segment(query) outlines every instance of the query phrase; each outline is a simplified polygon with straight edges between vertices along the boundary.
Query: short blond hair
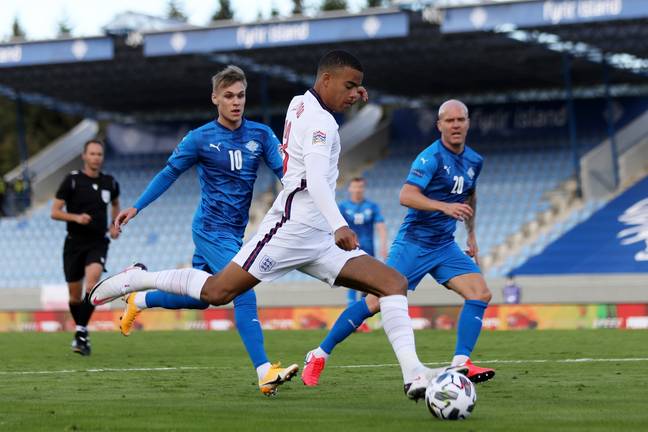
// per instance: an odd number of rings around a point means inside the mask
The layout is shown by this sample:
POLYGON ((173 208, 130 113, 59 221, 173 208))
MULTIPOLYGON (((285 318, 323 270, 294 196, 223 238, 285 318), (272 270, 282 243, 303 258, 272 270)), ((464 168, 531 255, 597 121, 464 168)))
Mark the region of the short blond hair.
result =
POLYGON ((211 78, 212 82, 213 92, 214 92, 221 87, 227 87, 237 82, 242 82, 246 88, 247 84, 245 74, 242 69, 236 66, 232 65, 228 65, 226 68, 216 74, 211 78))

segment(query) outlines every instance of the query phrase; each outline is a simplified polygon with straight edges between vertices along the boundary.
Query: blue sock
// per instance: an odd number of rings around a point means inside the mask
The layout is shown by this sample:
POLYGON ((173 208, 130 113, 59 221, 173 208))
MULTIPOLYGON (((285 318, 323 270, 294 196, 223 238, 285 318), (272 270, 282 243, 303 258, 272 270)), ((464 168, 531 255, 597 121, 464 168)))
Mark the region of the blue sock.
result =
POLYGON ((358 300, 358 298, 357 294, 359 294, 360 293, 355 290, 349 289, 347 291, 347 307, 349 307, 353 304, 358 300))
POLYGON ((361 325, 363 321, 373 315, 368 308, 364 297, 353 304, 343 311, 333 326, 320 346, 326 353, 330 354, 337 344, 339 344, 355 331, 357 327, 361 325))
POLYGON ((479 336, 482 326, 482 320, 488 304, 485 302, 477 300, 466 300, 459 317, 457 329, 457 339, 455 355, 464 355, 470 357, 479 336))
POLYGON ((191 297, 174 294, 158 290, 146 292, 145 300, 147 307, 150 308, 159 307, 167 309, 205 309, 209 307, 209 304, 200 300, 195 299, 191 297))
POLYGON ((236 327, 255 368, 269 361, 264 348, 264 339, 260 322, 258 318, 256 295, 254 290, 251 289, 246 292, 238 296, 234 300, 234 310, 236 327))

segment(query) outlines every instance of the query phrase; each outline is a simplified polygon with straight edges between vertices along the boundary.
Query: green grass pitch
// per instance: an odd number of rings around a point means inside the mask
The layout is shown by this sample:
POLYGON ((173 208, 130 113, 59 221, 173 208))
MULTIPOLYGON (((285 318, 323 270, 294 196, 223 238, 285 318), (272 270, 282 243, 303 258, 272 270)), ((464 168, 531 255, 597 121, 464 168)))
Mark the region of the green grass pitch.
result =
MULTIPOLYGON (((373 431, 644 431, 648 430, 648 332, 611 330, 484 332, 473 357, 496 368, 497 376, 491 381, 477 386, 478 400, 473 416, 466 421, 452 422, 435 420, 422 403, 413 403, 403 396, 401 374, 383 331, 354 335, 333 353, 318 388, 305 388, 298 377, 280 388, 278 396, 266 399, 257 389, 256 376, 236 332, 138 332, 126 339, 117 333, 92 333, 93 356, 84 358, 70 352, 71 334, 0 334, 0 431, 135 431, 373 431), (598 361, 566 361, 572 359, 593 359, 598 361)), ((318 344, 324 333, 319 331, 266 331, 266 346, 271 359, 300 365, 305 352, 318 344)), ((454 331, 417 331, 418 354, 426 363, 449 360, 454 346, 454 331)))

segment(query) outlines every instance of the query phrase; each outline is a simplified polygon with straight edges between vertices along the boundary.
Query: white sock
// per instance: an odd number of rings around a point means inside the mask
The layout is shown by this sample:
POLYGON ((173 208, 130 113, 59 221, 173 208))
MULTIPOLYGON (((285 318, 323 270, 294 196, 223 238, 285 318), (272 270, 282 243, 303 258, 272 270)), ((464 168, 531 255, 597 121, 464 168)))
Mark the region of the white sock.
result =
POLYGON ((260 380, 262 380, 270 369, 271 365, 269 362, 267 362, 257 367, 256 369, 259 381, 260 380))
POLYGON ((408 313, 408 304, 407 297, 400 295, 383 296, 379 299, 383 325, 386 334, 393 348, 396 355, 402 371, 403 377, 405 383, 411 382, 424 368, 418 358, 416 352, 414 335, 411 320, 408 313))
POLYGON ((468 359, 469 361, 469 357, 465 355, 455 355, 453 358, 451 365, 452 366, 458 366, 464 364, 468 359))
POLYGON ((152 289, 158 289, 167 292, 191 297, 200 300, 202 288, 210 274, 201 270, 190 268, 182 269, 166 270, 158 272, 151 272, 141 271, 135 272, 131 278, 130 283, 134 288, 139 290, 147 288, 152 289))
POLYGON ((87 328, 86 326, 76 325, 76 329, 74 329, 78 332, 87 333, 87 328))
POLYGON ((146 303, 146 295, 148 291, 144 291, 144 292, 140 291, 135 293, 134 302, 135 306, 139 309, 147 309, 148 307, 146 303))
POLYGON ((314 350, 310 352, 314 355, 314 356, 322 358, 322 357, 326 360, 328 359, 329 355, 329 353, 327 353, 319 346, 314 350))

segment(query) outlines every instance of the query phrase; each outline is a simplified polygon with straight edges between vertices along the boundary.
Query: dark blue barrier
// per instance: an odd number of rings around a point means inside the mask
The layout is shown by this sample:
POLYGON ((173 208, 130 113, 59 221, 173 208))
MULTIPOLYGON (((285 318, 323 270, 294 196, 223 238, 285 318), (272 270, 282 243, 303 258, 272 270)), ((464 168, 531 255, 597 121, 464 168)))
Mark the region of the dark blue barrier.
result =
POLYGON ((519 274, 583 274, 606 273, 648 273, 648 176, 637 184, 609 203, 584 222, 578 225, 551 244, 540 254, 530 259, 512 273, 519 274))

